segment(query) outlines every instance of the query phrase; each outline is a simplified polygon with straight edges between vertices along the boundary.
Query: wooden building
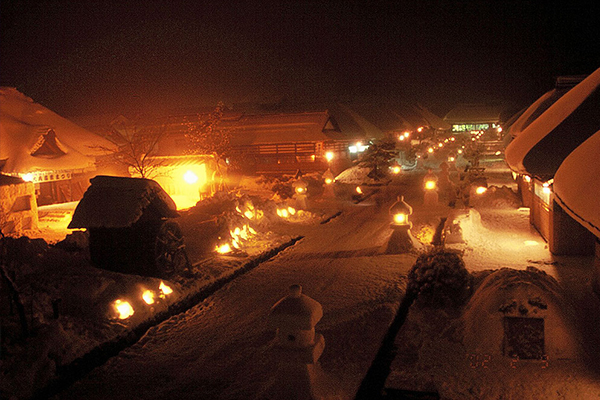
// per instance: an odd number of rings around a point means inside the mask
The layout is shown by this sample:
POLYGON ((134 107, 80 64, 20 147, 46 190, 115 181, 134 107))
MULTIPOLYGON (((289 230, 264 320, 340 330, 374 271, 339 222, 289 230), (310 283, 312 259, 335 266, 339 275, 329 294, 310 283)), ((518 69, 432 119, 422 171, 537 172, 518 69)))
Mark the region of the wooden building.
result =
POLYGON ((43 205, 76 201, 80 199, 88 186, 89 178, 97 173, 97 159, 105 154, 96 146, 114 146, 110 142, 60 116, 21 93, 14 88, 2 87, 0 91, 0 172, 9 175, 16 176, 34 184, 38 205, 43 205))
MULTIPOLYGON (((536 118, 521 132, 512 141, 506 149, 505 156, 507 163, 516 174, 529 177, 531 194, 530 219, 532 224, 548 242, 550 251, 558 255, 593 255, 595 243, 595 234, 573 217, 573 213, 569 212, 567 202, 559 200, 553 191, 553 185, 559 176, 555 176, 561 165, 577 148, 600 129, 600 89, 600 68, 563 95, 536 118)), ((600 155, 600 148, 594 150, 600 155)), ((578 181, 571 174, 571 180, 578 181)), ((598 162, 590 159, 591 164, 598 162)), ((562 192, 564 196, 569 192, 562 192)))

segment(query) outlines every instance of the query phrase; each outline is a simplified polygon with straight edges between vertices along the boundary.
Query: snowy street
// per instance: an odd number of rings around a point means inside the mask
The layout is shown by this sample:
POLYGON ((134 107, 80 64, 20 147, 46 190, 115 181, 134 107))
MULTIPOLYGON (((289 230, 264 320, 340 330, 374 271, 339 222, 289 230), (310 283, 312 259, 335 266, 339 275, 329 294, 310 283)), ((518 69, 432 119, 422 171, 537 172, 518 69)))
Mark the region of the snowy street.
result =
POLYGON ((141 398, 148 399, 165 397, 219 399, 255 398, 268 389, 278 363, 272 353, 275 332, 266 325, 269 308, 288 292, 288 286, 301 283, 304 293, 323 304, 324 316, 315 329, 325 337, 325 349, 320 362, 333 387, 341 388, 343 397, 353 397, 373 359, 401 300, 406 283, 405 277, 417 254, 395 255, 383 254, 390 233, 388 207, 376 208, 373 203, 365 202, 358 205, 347 205, 342 215, 323 225, 296 227, 304 239, 271 260, 237 279, 183 315, 177 316, 150 330, 140 342, 125 351, 60 395, 60 399, 79 398, 141 398))

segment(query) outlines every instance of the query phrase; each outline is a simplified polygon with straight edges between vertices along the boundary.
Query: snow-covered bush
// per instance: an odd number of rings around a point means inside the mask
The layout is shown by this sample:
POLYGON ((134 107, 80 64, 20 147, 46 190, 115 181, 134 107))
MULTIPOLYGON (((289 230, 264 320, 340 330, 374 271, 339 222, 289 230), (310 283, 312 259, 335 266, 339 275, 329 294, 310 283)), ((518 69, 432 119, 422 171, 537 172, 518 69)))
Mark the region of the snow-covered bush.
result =
POLYGON ((437 308, 462 305, 471 294, 472 278, 467 270, 460 254, 456 251, 445 249, 434 249, 419 256, 410 271, 408 277, 409 281, 407 291, 407 295, 418 301, 422 305, 437 308))

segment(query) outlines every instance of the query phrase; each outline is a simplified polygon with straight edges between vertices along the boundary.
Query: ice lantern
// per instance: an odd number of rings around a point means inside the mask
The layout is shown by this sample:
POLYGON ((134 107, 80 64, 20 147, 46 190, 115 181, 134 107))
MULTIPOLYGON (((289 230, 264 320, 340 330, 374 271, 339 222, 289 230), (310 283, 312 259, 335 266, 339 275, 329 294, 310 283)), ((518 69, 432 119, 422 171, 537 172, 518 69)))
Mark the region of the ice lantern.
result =
POLYGON ((322 317, 323 313, 321 304, 302 293, 302 287, 298 285, 291 285, 289 294, 277 302, 271 309, 269 320, 269 325, 277 330, 276 336, 279 353, 284 361, 296 362, 306 364, 315 364, 325 348, 323 335, 315 333, 315 326, 322 317))

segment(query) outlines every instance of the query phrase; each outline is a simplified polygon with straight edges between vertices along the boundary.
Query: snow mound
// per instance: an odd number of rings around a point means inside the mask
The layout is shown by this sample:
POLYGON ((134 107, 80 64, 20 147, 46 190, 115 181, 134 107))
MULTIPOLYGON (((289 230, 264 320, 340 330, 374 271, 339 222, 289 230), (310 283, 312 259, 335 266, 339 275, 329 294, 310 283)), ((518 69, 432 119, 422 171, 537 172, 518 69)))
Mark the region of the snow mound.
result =
POLYGON ((366 185, 376 185, 386 183, 382 181, 374 179, 367 175, 371 172, 371 168, 364 167, 358 166, 353 166, 343 171, 335 178, 335 182, 346 184, 357 185, 365 184, 366 185))
MULTIPOLYGON (((500 269, 485 278, 470 300, 465 309, 462 318, 464 325, 464 345, 469 353, 496 356, 504 355, 511 357, 524 352, 514 347, 507 333, 510 329, 509 324, 517 319, 537 319, 542 329, 536 338, 543 349, 543 355, 549 359, 577 359, 581 356, 580 337, 573 327, 574 316, 571 306, 564 297, 562 288, 556 280, 544 272, 529 266, 526 270, 500 269)), ((528 332, 521 331, 515 347, 523 346, 527 353, 528 341, 528 332)), ((530 332, 533 327, 529 326, 524 328, 530 332)))
POLYGON ((478 197, 472 198, 471 204, 477 207, 500 208, 517 208, 521 206, 521 203, 516 193, 510 188, 506 186, 499 187, 495 186, 490 186, 486 192, 478 197))

